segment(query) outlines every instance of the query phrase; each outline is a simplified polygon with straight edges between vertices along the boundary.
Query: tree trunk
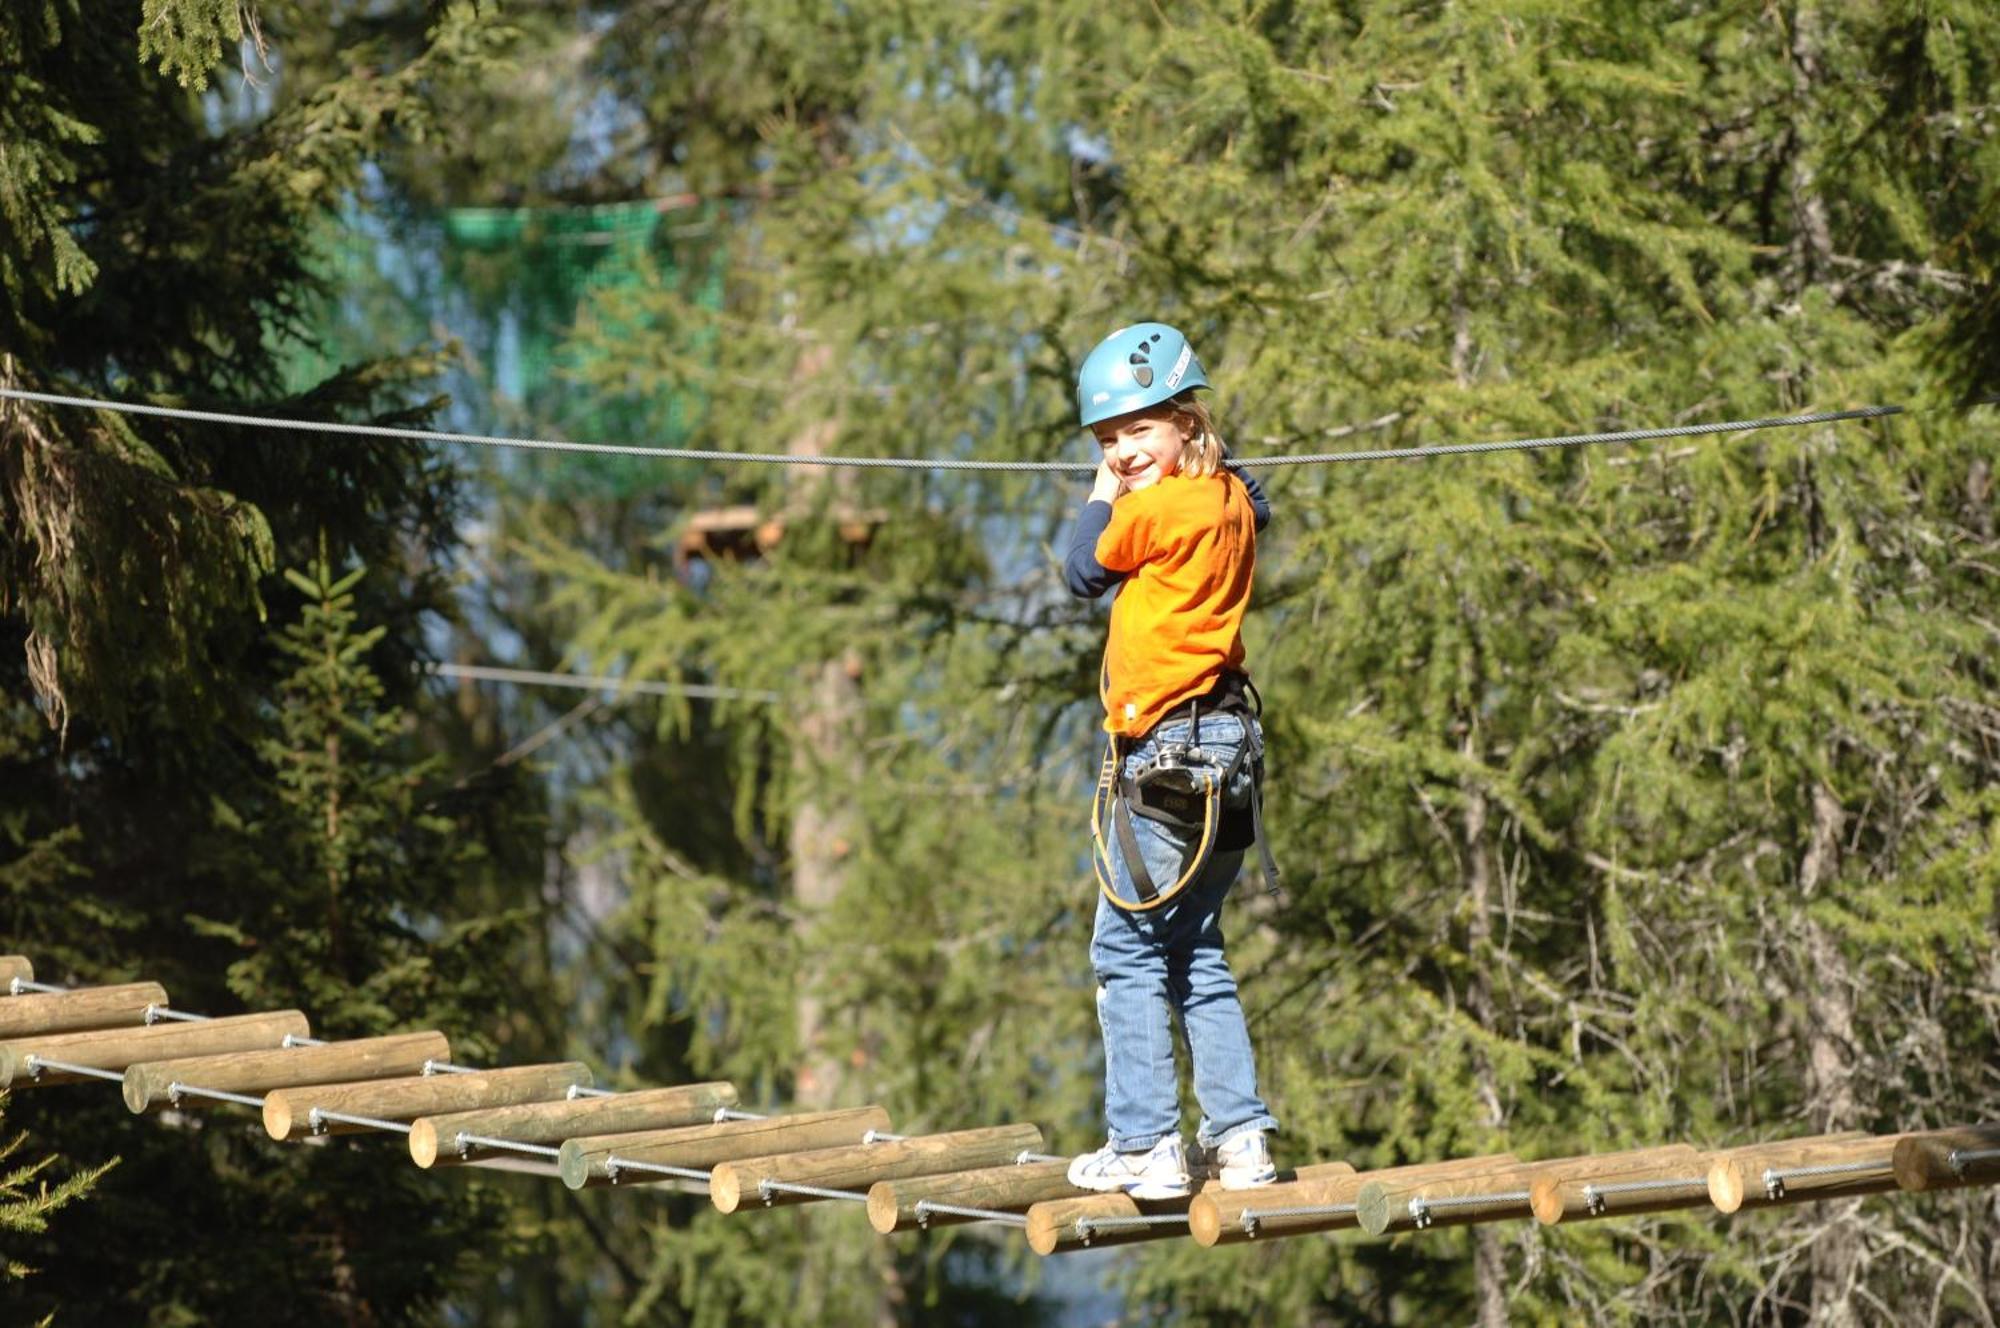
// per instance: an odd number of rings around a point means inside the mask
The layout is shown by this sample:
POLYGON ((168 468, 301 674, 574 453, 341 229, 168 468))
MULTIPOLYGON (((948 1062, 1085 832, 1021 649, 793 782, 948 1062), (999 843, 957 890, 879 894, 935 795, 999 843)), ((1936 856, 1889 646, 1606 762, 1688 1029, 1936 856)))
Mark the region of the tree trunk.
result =
MULTIPOLYGON (((1468 789, 1462 823, 1465 857, 1465 880, 1468 906, 1467 949, 1470 966, 1467 1007, 1482 1031, 1494 1031, 1495 1009, 1487 963, 1492 931, 1491 914, 1492 860, 1487 834, 1488 802, 1485 792, 1476 787, 1468 789)), ((1478 1328, 1506 1328, 1505 1255, 1500 1232, 1490 1224, 1474 1228, 1474 1265, 1478 1328)), ((1497 1130, 1505 1119, 1493 1065, 1482 1049, 1473 1058, 1476 1091, 1485 1108, 1487 1125, 1497 1130)), ((1477 740, 1469 733, 1461 749, 1469 757, 1477 758, 1477 740)))
POLYGON ((795 1098, 801 1110, 822 1110, 832 1105, 838 1095, 842 1067, 826 1046, 825 991, 830 970, 820 934, 846 883, 856 832, 850 799, 861 774, 858 746, 861 708, 859 659, 852 655, 822 663, 813 676, 792 769, 803 791, 794 810, 790 835, 793 897, 803 936, 804 960, 799 978, 796 1015, 801 1056, 796 1075, 795 1098))
MULTIPOLYGON (((1803 919, 1802 948, 1809 1104, 1816 1130, 1825 1134, 1857 1127, 1860 1114, 1853 1087, 1854 1007, 1852 978, 1836 937, 1810 916, 1803 919)), ((1811 1284, 1809 1322, 1819 1328, 1846 1328, 1859 1322, 1851 1295, 1863 1260, 1852 1218, 1838 1217, 1828 1223, 1812 1242, 1810 1257, 1811 1284)), ((1812 826, 1799 874, 1801 901, 1809 901, 1837 872, 1840 834, 1846 817, 1834 793, 1818 782, 1812 787, 1812 826)))

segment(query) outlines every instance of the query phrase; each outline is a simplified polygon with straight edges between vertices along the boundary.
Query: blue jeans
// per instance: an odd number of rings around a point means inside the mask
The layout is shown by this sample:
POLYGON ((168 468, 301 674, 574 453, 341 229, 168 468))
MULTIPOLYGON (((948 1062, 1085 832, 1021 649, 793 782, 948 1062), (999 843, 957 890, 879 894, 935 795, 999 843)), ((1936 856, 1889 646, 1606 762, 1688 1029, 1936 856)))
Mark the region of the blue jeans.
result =
MULTIPOLYGON (((1179 1018, 1192 1053, 1194 1090, 1203 1114, 1196 1141, 1211 1147, 1242 1131, 1278 1128, 1258 1094, 1253 1054, 1235 980, 1226 960, 1220 918, 1222 905, 1239 872, 1244 852, 1215 852, 1202 873, 1167 904, 1141 913, 1113 906, 1100 892, 1089 956, 1097 978, 1097 1006, 1104 1039, 1107 1120, 1111 1145, 1121 1151, 1143 1150, 1180 1131, 1172 1023, 1179 1018)), ((1134 829, 1147 870, 1162 889, 1180 878, 1184 839, 1151 819, 1134 817, 1134 829)), ((1235 715, 1204 715, 1200 721, 1201 746, 1226 764, 1254 721, 1235 715)), ((1161 742, 1188 740, 1190 725, 1182 719, 1163 722, 1127 753, 1125 771, 1132 774, 1161 742)), ((1135 897, 1117 836, 1107 828, 1107 855, 1121 896, 1135 897)))

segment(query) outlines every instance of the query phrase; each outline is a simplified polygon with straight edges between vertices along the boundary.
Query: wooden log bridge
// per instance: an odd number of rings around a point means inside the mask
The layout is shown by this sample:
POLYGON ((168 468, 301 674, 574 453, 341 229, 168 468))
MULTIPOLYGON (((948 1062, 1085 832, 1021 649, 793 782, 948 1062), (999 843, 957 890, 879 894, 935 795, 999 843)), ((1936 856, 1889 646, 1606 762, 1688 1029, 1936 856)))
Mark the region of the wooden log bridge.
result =
POLYGON ((1081 1190, 1067 1182, 1068 1160, 1045 1160, 1041 1130, 1026 1123, 897 1137, 882 1106, 760 1117, 736 1111, 737 1089, 724 1081, 596 1094, 589 1069, 577 1061, 477 1071, 451 1065, 446 1035, 428 1031, 313 1044, 304 1013, 290 1010, 148 1024, 167 993, 146 981, 55 992, 36 986, 26 956, 0 956, 0 1089, 115 1079, 133 1112, 219 1099, 261 1108, 263 1128, 276 1140, 372 1131, 405 1133, 411 1162, 425 1169, 471 1164, 558 1175, 570 1189, 639 1183, 705 1191, 722 1214, 817 1200, 861 1202, 876 1232, 987 1221, 1018 1227, 1038 1254, 1189 1237, 1200 1248, 1358 1228, 1370 1234, 1532 1217, 1549 1225, 1701 1206, 1727 1213, 1832 1198, 2000 1184, 2000 1122, 1882 1135, 1850 1132, 1702 1150, 1684 1143, 1528 1162, 1508 1153, 1359 1172, 1343 1160, 1299 1167, 1268 1186, 1231 1192, 1208 1180, 1184 1198, 1149 1202, 1081 1190))
POLYGON ((864 1190, 878 1181, 925 1176, 1003 1164, 1042 1147, 1042 1131, 1034 1125, 1005 1125, 806 1151, 794 1151, 722 1162, 714 1167, 709 1182, 710 1198, 719 1212, 732 1213, 740 1209, 795 1204, 829 1197, 814 1190, 864 1190))
POLYGON ((41 1063, 47 1061, 121 1073, 134 1063, 172 1057, 274 1049, 308 1036, 309 1028, 303 1012, 282 1011, 187 1022, 38 1036, 0 1043, 0 1088, 70 1083, 93 1077, 41 1063))
POLYGON ((722 1162, 786 1152, 799 1152, 862 1143, 868 1134, 888 1131, 889 1116, 880 1106, 734 1121, 679 1129, 633 1132, 571 1139, 562 1144, 556 1161, 563 1181, 571 1190, 615 1184, 651 1183, 669 1177, 645 1169, 650 1166, 707 1172, 722 1162))

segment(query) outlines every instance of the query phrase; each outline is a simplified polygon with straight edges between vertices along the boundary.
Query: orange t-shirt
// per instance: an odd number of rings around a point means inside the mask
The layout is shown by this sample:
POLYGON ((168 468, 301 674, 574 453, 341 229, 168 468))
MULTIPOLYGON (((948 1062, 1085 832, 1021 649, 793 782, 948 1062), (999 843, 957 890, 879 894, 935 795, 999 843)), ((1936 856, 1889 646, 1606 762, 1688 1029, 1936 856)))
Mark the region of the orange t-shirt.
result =
POLYGON ((1241 670, 1244 652, 1239 630, 1249 602, 1255 554, 1254 516, 1248 494, 1236 476, 1226 472, 1210 477, 1169 476, 1119 499, 1094 551, 1100 565, 1126 575, 1113 604, 1100 688, 1107 715, 1105 727, 1112 734, 1142 736, 1178 705, 1209 692, 1225 670, 1241 670))

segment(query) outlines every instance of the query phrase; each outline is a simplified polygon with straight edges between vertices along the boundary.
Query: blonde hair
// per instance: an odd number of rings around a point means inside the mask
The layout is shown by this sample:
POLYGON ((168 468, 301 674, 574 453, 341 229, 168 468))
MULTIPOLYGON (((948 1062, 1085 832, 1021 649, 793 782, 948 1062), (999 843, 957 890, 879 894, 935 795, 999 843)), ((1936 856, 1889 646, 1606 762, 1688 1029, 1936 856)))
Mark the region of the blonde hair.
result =
POLYGON ((1212 477, 1220 471, 1224 452, 1224 444, 1214 424, 1206 403, 1197 398, 1191 390, 1164 402, 1162 408, 1180 428, 1185 438, 1177 469, 1180 475, 1198 478, 1212 477))

